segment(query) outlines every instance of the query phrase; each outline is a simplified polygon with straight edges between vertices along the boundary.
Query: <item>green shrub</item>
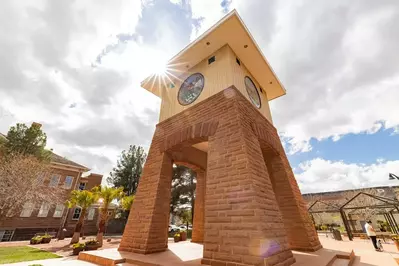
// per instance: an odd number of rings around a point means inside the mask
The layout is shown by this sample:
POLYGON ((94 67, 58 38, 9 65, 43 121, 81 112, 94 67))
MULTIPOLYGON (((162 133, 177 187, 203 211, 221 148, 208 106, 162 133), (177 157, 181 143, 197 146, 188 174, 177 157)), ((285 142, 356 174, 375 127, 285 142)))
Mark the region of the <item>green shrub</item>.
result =
POLYGON ((84 243, 76 243, 71 246, 74 248, 85 248, 86 244, 84 243))
POLYGON ((329 228, 325 225, 322 225, 321 228, 322 231, 327 231, 328 229, 329 228))
POLYGON ((99 245, 99 241, 96 240, 96 239, 92 239, 85 242, 86 247, 88 245, 99 245))
POLYGON ((30 243, 33 244, 40 244, 42 241, 42 237, 40 236, 36 236, 32 238, 31 239, 30 243))

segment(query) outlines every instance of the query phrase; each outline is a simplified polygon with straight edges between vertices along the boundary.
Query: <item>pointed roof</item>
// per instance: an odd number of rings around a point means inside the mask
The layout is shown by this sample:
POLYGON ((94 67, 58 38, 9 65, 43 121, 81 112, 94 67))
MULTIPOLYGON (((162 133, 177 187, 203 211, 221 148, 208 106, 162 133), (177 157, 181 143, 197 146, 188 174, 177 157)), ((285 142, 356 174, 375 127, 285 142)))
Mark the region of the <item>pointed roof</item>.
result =
MULTIPOLYGON (((258 82, 262 88, 266 90, 269 101, 286 94, 285 89, 279 80, 252 36, 239 15, 236 10, 233 10, 213 26, 194 41, 192 42, 169 61, 167 65, 168 71, 171 76, 178 76, 211 55, 216 51, 227 44, 244 64, 248 70, 258 82)), ((162 97, 162 83, 157 75, 154 74, 146 78, 141 84, 141 86, 159 97, 162 97)))
POLYGON ((52 152, 51 152, 50 158, 51 156, 51 163, 74 167, 75 168, 77 168, 85 172, 89 171, 90 169, 85 166, 84 166, 59 155, 52 152))

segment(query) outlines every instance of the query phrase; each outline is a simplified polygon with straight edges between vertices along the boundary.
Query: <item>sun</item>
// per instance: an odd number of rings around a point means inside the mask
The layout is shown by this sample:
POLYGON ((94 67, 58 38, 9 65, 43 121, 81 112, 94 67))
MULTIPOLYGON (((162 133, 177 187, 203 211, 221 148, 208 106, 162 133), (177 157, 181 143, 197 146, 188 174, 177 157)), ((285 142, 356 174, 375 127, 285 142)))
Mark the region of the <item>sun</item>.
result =
POLYGON ((156 60, 155 59, 153 63, 152 61, 152 66, 151 66, 153 70, 153 73, 158 76, 165 76, 167 73, 167 64, 166 60, 160 59, 160 58, 156 60))

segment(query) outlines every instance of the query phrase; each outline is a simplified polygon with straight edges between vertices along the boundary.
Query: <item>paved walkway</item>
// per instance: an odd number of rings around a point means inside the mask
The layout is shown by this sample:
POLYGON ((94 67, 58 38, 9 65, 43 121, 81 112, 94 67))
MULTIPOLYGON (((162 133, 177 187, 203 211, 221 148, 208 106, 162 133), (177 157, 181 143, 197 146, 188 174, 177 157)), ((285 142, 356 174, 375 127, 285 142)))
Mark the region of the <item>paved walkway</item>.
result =
POLYGON ((322 244, 325 249, 337 250, 347 252, 353 249, 355 253, 355 255, 360 257, 355 260, 354 266, 390 266, 395 266, 399 265, 395 262, 395 258, 399 258, 399 252, 396 247, 393 243, 383 243, 384 252, 379 252, 375 251, 373 246, 370 240, 363 240, 356 238, 352 241, 350 241, 346 238, 342 241, 336 241, 330 238, 326 238, 325 235, 319 235, 319 238, 322 244))
MULTIPOLYGON (((395 261, 395 258, 399 259, 399 251, 397 251, 396 246, 392 243, 383 243, 385 252, 375 252, 370 240, 364 240, 356 239, 352 242, 345 238, 344 241, 336 241, 330 238, 326 238, 325 235, 319 235, 320 240, 324 248, 323 252, 340 251, 345 252, 349 252, 353 249, 355 253, 358 257, 353 266, 399 266, 395 261)), ((199 249, 195 246, 194 250, 191 249, 192 245, 199 245, 188 242, 180 242, 170 246, 170 253, 172 253, 183 262, 197 262, 198 258, 202 257, 202 249, 199 249)), ((5 264, 3 265, 16 266, 26 266, 34 264, 41 264, 44 266, 54 266, 58 265, 65 266, 70 266, 74 265, 81 266, 92 266, 95 264, 77 260, 77 256, 69 256, 62 258, 25 262, 10 264, 5 264)), ((317 253, 302 253, 306 256, 317 256, 317 253)), ((333 266, 338 266, 340 262, 338 261, 333 266)), ((114 249, 119 245, 114 243, 114 249)), ((112 251, 107 249, 102 252, 112 251)), ((55 243, 53 243, 54 248, 55 243)))

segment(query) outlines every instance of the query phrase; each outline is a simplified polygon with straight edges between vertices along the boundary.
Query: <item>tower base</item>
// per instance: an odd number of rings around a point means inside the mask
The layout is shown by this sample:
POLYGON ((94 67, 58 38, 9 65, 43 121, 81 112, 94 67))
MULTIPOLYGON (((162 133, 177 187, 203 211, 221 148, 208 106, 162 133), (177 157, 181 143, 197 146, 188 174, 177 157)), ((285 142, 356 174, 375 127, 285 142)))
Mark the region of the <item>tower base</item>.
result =
POLYGON ((289 265, 295 262, 291 249, 306 250, 319 250, 321 246, 276 130, 272 124, 233 86, 158 124, 152 142, 133 206, 126 226, 119 250, 145 254, 167 250, 168 244, 169 209, 173 163, 185 163, 204 171, 205 186, 199 186, 205 193, 195 207, 203 211, 202 215, 194 217, 194 229, 193 236, 200 241, 204 240, 202 264, 216 265, 289 265))

